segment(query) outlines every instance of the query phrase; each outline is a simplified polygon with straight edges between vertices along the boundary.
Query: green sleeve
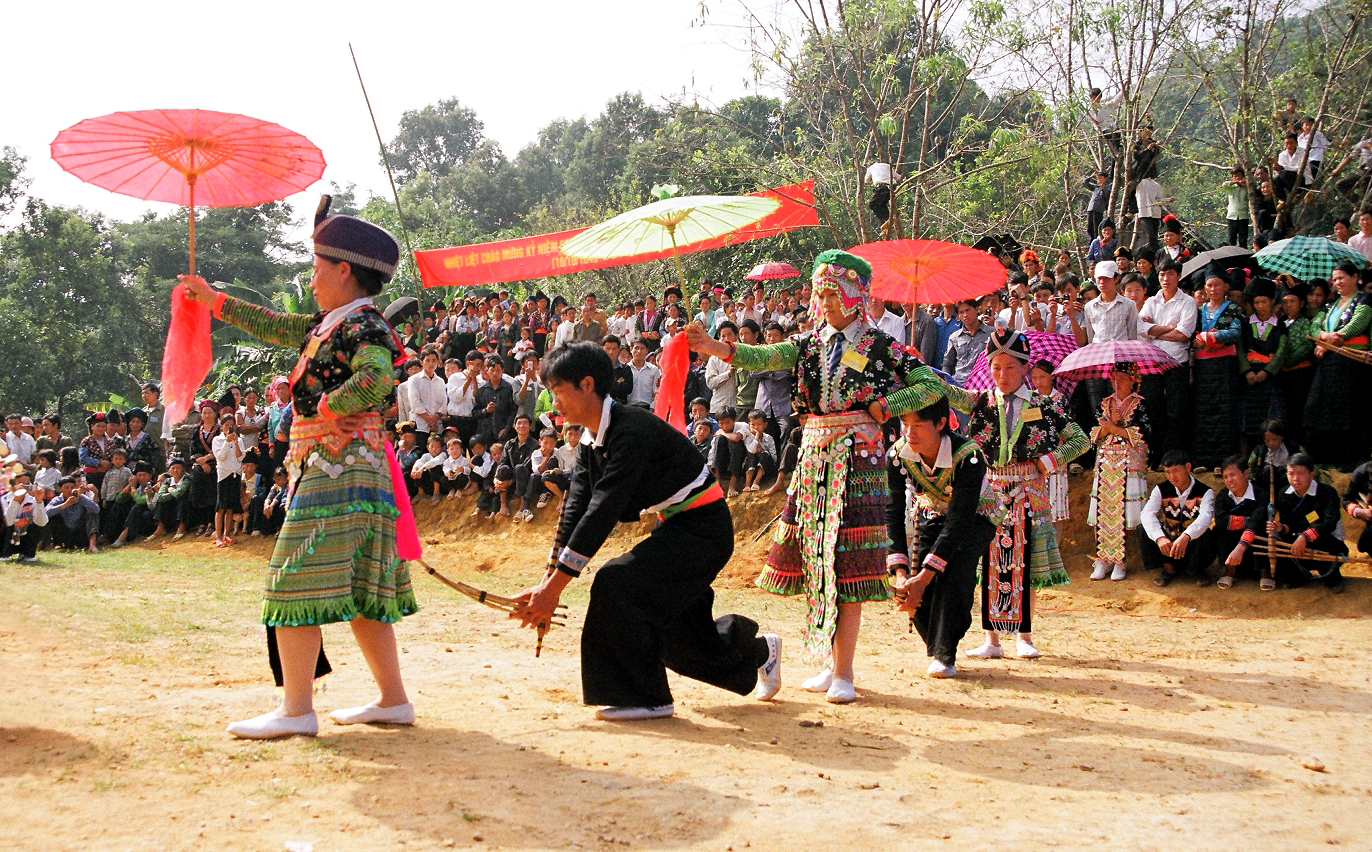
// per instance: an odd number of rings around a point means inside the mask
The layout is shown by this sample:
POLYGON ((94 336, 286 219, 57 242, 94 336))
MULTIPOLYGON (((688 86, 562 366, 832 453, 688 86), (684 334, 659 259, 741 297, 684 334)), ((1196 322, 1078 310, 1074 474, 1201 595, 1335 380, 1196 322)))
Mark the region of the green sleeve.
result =
POLYGON ((1314 343, 1310 338, 1312 328, 1309 322, 1304 320, 1298 320, 1290 325, 1285 336, 1286 346, 1286 363, 1294 365, 1309 359, 1313 356, 1314 343))
POLYGON ((798 362, 799 353, 795 345, 788 340, 773 344, 759 345, 737 344, 734 356, 730 363, 734 368, 751 371, 790 370, 795 368, 798 362))
POLYGON ((977 402, 977 393, 960 387, 945 383, 944 392, 951 408, 963 414, 971 414, 977 402))
POLYGON ((1090 440, 1075 422, 1069 420, 1066 426, 1059 434, 1059 446, 1050 454, 1059 467, 1064 467, 1072 461, 1084 454, 1091 446, 1090 440))
POLYGON ((539 420, 544 414, 549 413, 553 410, 552 399, 551 393, 546 388, 540 392, 537 399, 535 409, 535 419, 539 420))
MULTIPOLYGON (((906 387, 886 395, 885 399, 891 416, 896 417, 922 409, 945 395, 946 385, 929 367, 921 363, 916 367, 908 370, 904 376, 906 387)), ((918 363, 914 359, 910 359, 910 364, 918 363)))
POLYGON ((298 347, 303 343, 312 317, 307 314, 286 314, 273 311, 233 297, 227 296, 223 304, 221 314, 222 320, 265 342, 281 346, 298 347))
POLYGON ((378 409, 394 388, 390 351, 385 347, 377 345, 363 345, 349 362, 354 374, 339 387, 324 394, 329 414, 336 416, 344 416, 378 409))
POLYGON ((1276 377, 1280 372, 1287 362, 1290 345, 1291 334, 1287 333, 1283 333, 1279 341, 1277 350, 1273 355, 1271 361, 1266 365, 1264 369, 1272 377, 1276 377))
POLYGON ((1337 333, 1346 339, 1359 336, 1367 333, 1372 322, 1372 306, 1365 304, 1359 304, 1354 309, 1352 317, 1346 324, 1338 329, 1337 333))

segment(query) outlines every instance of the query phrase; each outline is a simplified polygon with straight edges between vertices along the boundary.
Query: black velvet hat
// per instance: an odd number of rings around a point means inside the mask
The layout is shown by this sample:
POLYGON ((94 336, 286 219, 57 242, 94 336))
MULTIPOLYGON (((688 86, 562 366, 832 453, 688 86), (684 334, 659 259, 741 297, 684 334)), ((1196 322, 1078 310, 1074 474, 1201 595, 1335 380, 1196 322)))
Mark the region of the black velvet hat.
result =
POLYGON ((391 280, 399 260, 399 246, 394 237, 382 228, 354 217, 342 215, 329 216, 328 211, 332 201, 331 196, 323 195, 316 212, 313 236, 315 253, 334 262, 343 262, 377 271, 384 283, 391 280))

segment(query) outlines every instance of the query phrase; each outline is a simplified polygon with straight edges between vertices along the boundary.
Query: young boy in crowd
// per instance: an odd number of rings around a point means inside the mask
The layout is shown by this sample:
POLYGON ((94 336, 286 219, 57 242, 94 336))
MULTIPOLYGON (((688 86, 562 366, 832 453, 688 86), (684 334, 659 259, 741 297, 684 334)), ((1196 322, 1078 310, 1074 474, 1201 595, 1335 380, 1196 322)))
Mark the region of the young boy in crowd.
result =
MULTIPOLYGON (((1214 533, 1217 539, 1219 559, 1223 560, 1223 573, 1216 585, 1222 589, 1230 589, 1239 573, 1257 575, 1252 554, 1240 545, 1242 535, 1251 516, 1256 512, 1266 513, 1266 501, 1259 503, 1254 486, 1248 475, 1242 455, 1232 455, 1221 463, 1221 474, 1226 488, 1216 495, 1214 506, 1214 533)), ((1268 576, 1268 564, 1261 565, 1261 575, 1268 576)))
POLYGON ((74 477, 62 477, 58 483, 58 495, 48 503, 46 510, 49 517, 56 515, 59 522, 52 525, 52 540, 55 549, 80 550, 83 546, 91 553, 96 553, 99 528, 100 508, 95 499, 97 492, 93 486, 87 485, 79 489, 74 477))
POLYGON ((566 483, 559 484, 557 477, 559 470, 559 460, 556 452, 557 442, 556 433, 550 429, 544 429, 539 433, 538 446, 532 453, 529 463, 530 471, 528 487, 524 496, 526 505, 532 503, 539 509, 544 508, 553 497, 555 488, 557 497, 566 491, 566 483))
POLYGON ((126 519, 118 536, 112 543, 112 547, 119 548, 151 533, 157 526, 152 500, 155 495, 155 485, 152 479, 152 467, 148 462, 140 461, 134 465, 134 477, 116 499, 116 504, 127 504, 126 519))
POLYGON ((127 450, 121 446, 116 446, 110 453, 111 468, 105 474, 100 487, 101 523, 100 533, 108 540, 113 540, 121 533, 132 501, 119 501, 132 480, 134 475, 127 465, 127 450))
POLYGON ((36 497, 45 503, 55 495, 58 481, 61 477, 61 473, 57 466, 57 451, 52 449, 42 449, 35 454, 36 468, 33 480, 33 491, 36 497))
POLYGON ((712 437, 719 428, 718 421, 710 415, 707 401, 702 397, 697 397, 690 402, 690 419, 692 424, 704 422, 709 428, 708 436, 712 437))
POLYGON ((15 476, 11 490, 0 496, 0 515, 3 519, 3 537, 0 541, 0 559, 32 563, 37 561, 36 553, 42 534, 42 528, 49 523, 45 503, 35 495, 29 474, 20 473, 15 476))
POLYGON ((436 504, 439 500, 443 489, 442 474, 442 466, 446 457, 440 435, 427 435, 426 452, 413 463, 410 470, 410 480, 417 483, 418 493, 431 495, 431 504, 436 504))
POLYGON ((465 448, 460 437, 450 437, 446 444, 447 456, 443 461, 441 469, 442 473, 441 488, 449 500, 456 500, 470 482, 471 465, 465 454, 465 448))
POLYGON ((155 510, 158 525, 151 538, 155 539, 175 529, 174 540, 178 540, 185 535, 185 522, 181 511, 183 498, 188 490, 190 481, 186 474, 184 459, 178 455, 171 455, 167 462, 167 473, 160 477, 154 500, 155 510))
POLYGON ((743 438, 746 454, 744 462, 745 476, 745 484, 744 491, 759 491, 764 478, 775 475, 777 468, 777 457, 775 441, 771 435, 766 432, 767 418, 764 412, 759 409, 755 409, 748 414, 748 430, 743 438))
POLYGON ((287 505, 289 481, 287 472, 284 467, 277 467, 273 473, 273 484, 267 492, 263 503, 261 524, 253 533, 265 536, 271 536, 278 533, 283 523, 287 505))
POLYGON ((241 480, 242 478, 241 501, 244 511, 235 517, 234 521, 237 532, 258 536, 262 518, 262 512, 270 482, 268 477, 261 474, 261 459, 255 447, 247 451, 242 458, 241 480))
POLYGON ((1146 569, 1160 571, 1153 582, 1156 587, 1165 587, 1180 574, 1189 571, 1194 574, 1197 586, 1208 585, 1207 567, 1214 558, 1215 537, 1208 532, 1214 515, 1214 492, 1193 477, 1189 455, 1185 451, 1175 450, 1166 453, 1161 460, 1166 480, 1153 488, 1143 510, 1139 532, 1141 553, 1146 569))
POLYGON ((730 498, 738 496, 738 479, 742 472, 746 450, 743 440, 747 431, 747 424, 738 422, 737 410, 731 406, 727 406, 719 412, 718 422, 720 427, 714 438, 713 446, 707 463, 721 485, 726 485, 726 496, 730 498))
POLYGON ((691 427, 691 433, 692 443, 701 454, 703 459, 708 462, 712 446, 711 437, 711 427, 709 422, 703 421, 694 421, 691 427))
POLYGON ((475 513, 487 512, 487 520, 494 521, 498 513, 503 509, 504 491, 497 488, 497 475, 504 453, 504 446, 498 442, 492 442, 488 452, 482 456, 483 460, 479 465, 473 458, 473 474, 480 473, 480 482, 475 513))

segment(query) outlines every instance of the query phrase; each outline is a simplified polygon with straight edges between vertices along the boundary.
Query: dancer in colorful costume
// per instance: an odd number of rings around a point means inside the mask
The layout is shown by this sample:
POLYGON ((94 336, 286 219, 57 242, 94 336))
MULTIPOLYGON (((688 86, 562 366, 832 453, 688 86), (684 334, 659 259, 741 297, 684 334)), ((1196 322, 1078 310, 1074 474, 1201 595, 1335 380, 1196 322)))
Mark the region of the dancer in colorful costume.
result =
POLYGON ((1068 583, 1053 529, 1048 494, 1048 476, 1081 455, 1089 448, 1089 439, 1050 399, 1025 385, 1030 355, 1027 341, 1020 332, 999 329, 985 347, 995 388, 976 392, 950 386, 947 390, 950 406, 969 415, 968 435, 978 444, 991 467, 986 477, 990 487, 998 494, 1005 512, 989 550, 982 588, 982 624, 987 642, 967 655, 986 659, 1003 657, 999 635, 1017 633, 1017 652, 1022 659, 1040 656, 1032 641, 1033 590, 1068 583))
MULTIPOLYGON (((338 724, 371 723, 412 724, 415 716, 401 680, 393 623, 418 610, 407 569, 397 556, 397 521, 408 502, 400 470, 385 442, 380 413, 394 397, 393 363, 404 355, 402 343, 370 300, 393 275, 400 253, 393 237, 380 228, 350 216, 326 216, 330 200, 326 195, 316 215, 312 291, 322 311, 314 314, 280 314, 214 291, 200 278, 182 277, 191 299, 210 306, 215 316, 271 344, 300 347, 301 355, 290 379, 295 409, 286 464, 292 482, 288 507, 269 567, 262 618, 265 625, 276 628, 284 679, 284 701, 276 711, 228 726, 233 736, 260 739, 318 732, 312 701, 312 686, 323 624, 348 621, 381 691, 378 701, 331 714, 338 724)), ((413 535, 413 517, 408 514, 401 522, 407 535, 413 535)))
POLYGON ((786 595, 805 593, 809 606, 806 654, 825 663, 825 669, 802 685, 808 691, 825 692, 830 703, 848 703, 855 700, 853 665, 863 602, 887 600, 885 510, 888 497, 882 425, 892 417, 921 409, 942 395, 943 383, 912 352, 864 320, 872 268, 865 260, 837 249, 820 253, 813 268, 811 310, 818 329, 778 343, 756 346, 715 341, 696 325, 689 332, 690 347, 703 354, 716 356, 745 371, 790 370, 794 377, 792 399, 794 411, 804 422, 798 465, 791 481, 766 568, 756 584, 769 592, 786 595))

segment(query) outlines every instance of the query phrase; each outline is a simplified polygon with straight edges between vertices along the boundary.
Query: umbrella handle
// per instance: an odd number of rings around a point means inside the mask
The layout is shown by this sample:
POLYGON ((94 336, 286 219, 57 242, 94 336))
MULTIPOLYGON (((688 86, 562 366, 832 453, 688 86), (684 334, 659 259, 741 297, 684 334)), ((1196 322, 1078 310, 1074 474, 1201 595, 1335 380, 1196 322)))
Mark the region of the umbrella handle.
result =
MULTIPOLYGON (((195 210, 194 191, 197 175, 193 172, 186 174, 189 190, 189 273, 192 278, 196 273, 195 244, 195 210)), ((190 155, 193 163, 194 152, 193 148, 190 155)))
POLYGON ((673 246, 673 255, 678 272, 681 288, 684 295, 686 288, 686 284, 684 276, 684 271, 681 263, 675 238, 675 225, 667 225, 667 230, 673 246))

